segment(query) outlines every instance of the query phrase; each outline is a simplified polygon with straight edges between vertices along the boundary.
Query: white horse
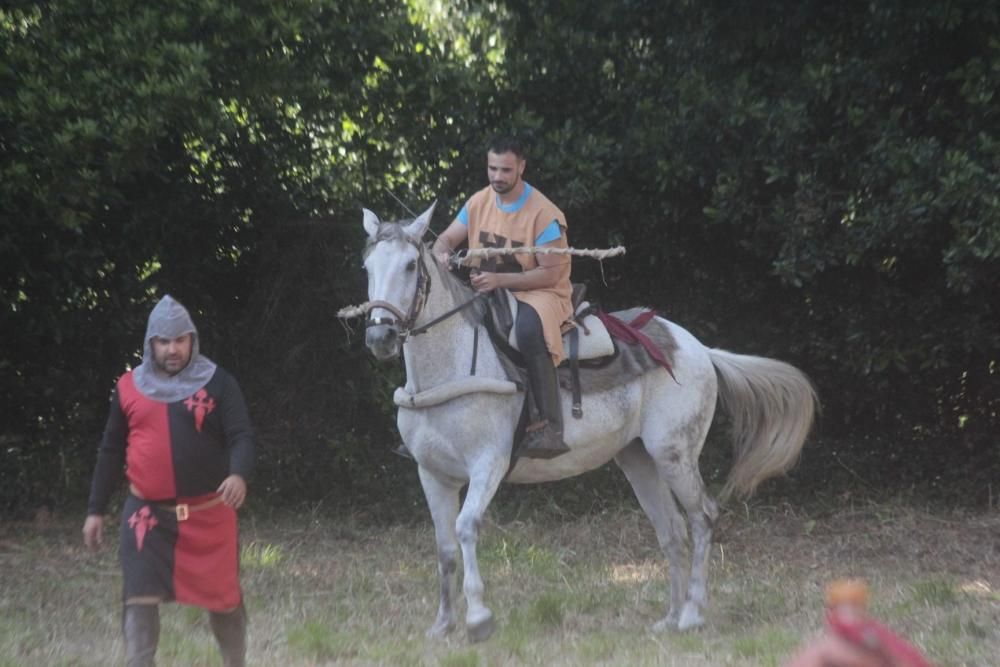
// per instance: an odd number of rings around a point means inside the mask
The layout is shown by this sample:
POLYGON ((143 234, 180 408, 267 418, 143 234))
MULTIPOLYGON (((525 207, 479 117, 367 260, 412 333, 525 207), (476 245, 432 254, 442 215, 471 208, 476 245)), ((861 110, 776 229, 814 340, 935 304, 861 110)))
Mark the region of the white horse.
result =
MULTIPOLYGON (((684 329, 659 317, 678 343, 672 359, 676 381, 661 367, 611 389, 585 395, 585 414, 581 419, 565 418, 564 439, 571 451, 551 460, 520 458, 506 480, 513 483, 539 483, 581 474, 614 459, 625 474, 650 521, 669 564, 670 598, 666 615, 653 629, 689 629, 704 623, 712 524, 719 513, 700 476, 698 459, 718 402, 732 419, 735 460, 722 495, 749 495, 762 480, 787 471, 796 461, 812 424, 817 400, 812 385, 802 372, 784 362, 707 348, 684 329), (678 501, 692 527, 693 553, 689 579, 683 569, 687 531, 678 501)), ((456 626, 455 595, 458 547, 462 553, 467 634, 472 641, 486 640, 495 629, 492 611, 484 604, 484 588, 475 551, 484 514, 510 465, 512 442, 524 398, 508 380, 495 349, 486 336, 476 336, 472 308, 461 310, 461 316, 441 318, 473 297, 475 293, 439 266, 422 242, 434 205, 411 222, 382 223, 372 211, 364 210, 364 227, 369 237, 364 254, 369 294, 366 345, 378 360, 394 360, 402 347, 407 385, 396 392, 398 430, 416 462, 435 528, 440 586, 439 610, 427 636, 442 637, 456 626), (469 376, 474 345, 477 349, 474 376, 469 376), (460 504, 460 488, 469 485, 464 502, 460 504)), ((569 414, 568 398, 563 396, 564 414, 569 414)))

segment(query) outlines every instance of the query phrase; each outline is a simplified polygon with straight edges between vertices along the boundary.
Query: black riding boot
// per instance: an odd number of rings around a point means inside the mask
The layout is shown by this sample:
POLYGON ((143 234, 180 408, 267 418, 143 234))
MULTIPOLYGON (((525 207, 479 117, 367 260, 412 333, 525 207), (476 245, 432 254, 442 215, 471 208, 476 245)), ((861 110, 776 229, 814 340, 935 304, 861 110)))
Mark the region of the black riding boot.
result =
POLYGON ((155 664, 154 659, 158 642, 160 625, 158 604, 132 604, 125 606, 123 617, 123 632, 125 640, 126 663, 127 667, 151 667, 155 664))
POLYGON ((242 602, 239 607, 229 613, 209 612, 210 625, 219 645, 223 660, 224 667, 245 667, 247 617, 245 607, 242 602))
POLYGON ((562 409, 556 372, 548 351, 525 357, 531 389, 539 415, 540 421, 530 425, 520 451, 521 456, 530 458, 551 459, 570 450, 563 441, 563 430, 562 409))

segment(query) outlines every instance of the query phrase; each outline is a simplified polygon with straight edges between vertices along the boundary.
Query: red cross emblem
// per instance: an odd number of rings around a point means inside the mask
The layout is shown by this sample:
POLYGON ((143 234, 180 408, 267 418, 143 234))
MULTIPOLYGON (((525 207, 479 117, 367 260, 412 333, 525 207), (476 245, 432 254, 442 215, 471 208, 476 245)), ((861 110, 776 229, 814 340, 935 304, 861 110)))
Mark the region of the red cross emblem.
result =
POLYGON ((213 411, 216 406, 215 400, 202 388, 193 395, 184 401, 187 408, 194 414, 196 430, 200 433, 202 431, 202 427, 205 416, 213 411))
POLYGON ((144 540, 146 533, 152 529, 159 522, 152 513, 149 506, 145 505, 134 512, 128 520, 129 527, 133 529, 136 536, 137 550, 142 551, 144 540))

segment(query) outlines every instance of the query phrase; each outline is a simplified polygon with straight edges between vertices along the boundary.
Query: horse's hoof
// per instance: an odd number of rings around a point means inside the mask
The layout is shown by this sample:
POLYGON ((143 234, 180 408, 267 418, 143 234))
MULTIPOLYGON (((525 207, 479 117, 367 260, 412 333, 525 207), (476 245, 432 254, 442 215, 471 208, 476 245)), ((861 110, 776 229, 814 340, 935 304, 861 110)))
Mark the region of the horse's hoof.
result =
POLYGON ((445 621, 438 621, 426 631, 425 636, 429 639, 443 639, 454 629, 455 625, 454 621, 449 622, 445 621))
POLYGON ((489 613, 486 617, 479 621, 474 623, 467 624, 467 633, 469 640, 473 643, 478 643, 489 639, 495 631, 496 627, 492 613, 489 613))
POLYGON ((678 624, 676 614, 671 614, 653 624, 652 629, 653 633, 662 633, 677 630, 678 624))
POLYGON ((699 627, 704 624, 704 619, 697 605, 689 602, 683 608, 677 626, 678 630, 685 631, 699 627))

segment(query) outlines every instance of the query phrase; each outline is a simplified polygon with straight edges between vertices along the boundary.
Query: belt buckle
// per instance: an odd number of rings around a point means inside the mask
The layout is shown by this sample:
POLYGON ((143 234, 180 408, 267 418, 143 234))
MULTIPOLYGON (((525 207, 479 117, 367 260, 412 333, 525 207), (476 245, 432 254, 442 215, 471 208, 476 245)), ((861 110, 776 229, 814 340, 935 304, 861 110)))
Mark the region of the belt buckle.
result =
POLYGON ((190 509, 188 504, 183 503, 176 505, 175 509, 176 517, 179 522, 188 520, 189 516, 189 511, 190 509))

